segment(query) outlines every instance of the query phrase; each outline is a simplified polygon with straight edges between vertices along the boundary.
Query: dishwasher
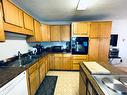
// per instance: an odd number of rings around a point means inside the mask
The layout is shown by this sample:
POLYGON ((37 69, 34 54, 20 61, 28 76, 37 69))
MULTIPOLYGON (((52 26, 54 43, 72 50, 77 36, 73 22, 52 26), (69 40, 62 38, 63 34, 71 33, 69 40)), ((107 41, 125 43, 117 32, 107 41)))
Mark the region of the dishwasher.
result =
POLYGON ((3 95, 28 95, 27 85, 26 76, 26 71, 23 72, 19 75, 13 79, 1 88, 1 93, 0 94, 3 95))

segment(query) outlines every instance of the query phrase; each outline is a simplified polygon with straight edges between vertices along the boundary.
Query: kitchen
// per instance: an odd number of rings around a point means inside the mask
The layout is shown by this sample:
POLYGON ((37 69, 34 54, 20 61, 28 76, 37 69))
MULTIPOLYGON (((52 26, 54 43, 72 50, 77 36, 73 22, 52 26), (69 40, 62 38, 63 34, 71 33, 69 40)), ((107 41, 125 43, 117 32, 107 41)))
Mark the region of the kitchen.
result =
POLYGON ((96 2, 91 3, 88 8, 81 9, 80 4, 84 4, 85 0, 69 0, 61 1, 57 0, 53 1, 40 1, 42 0, 35 1, 9 0, 1 0, 0 5, 0 53, 0 91, 0 95, 65 95, 111 95, 126 94, 126 53, 125 55, 126 49, 125 45, 126 41, 126 8, 122 7, 116 7, 127 3, 125 0, 121 1, 113 2, 104 0, 102 3, 100 0, 95 0, 96 2), (117 45, 120 50, 120 56, 122 59, 123 63, 115 64, 109 64, 109 49, 111 48, 110 39, 110 34, 118 34, 118 45, 117 45), (116 82, 115 84, 119 85, 124 88, 122 90, 118 89, 113 93, 114 88, 106 88, 108 86, 105 82, 109 82, 113 76, 116 82), (106 79, 100 75, 106 75, 110 78, 106 79), (111 93, 107 93, 104 89, 111 90, 111 93), (125 83, 121 82, 119 78, 123 79, 125 83), (100 82, 103 78, 104 82, 100 82), (100 87, 105 84, 105 87, 100 87), (116 13, 116 8, 118 9, 116 13), (121 12, 121 14, 117 13, 121 12))

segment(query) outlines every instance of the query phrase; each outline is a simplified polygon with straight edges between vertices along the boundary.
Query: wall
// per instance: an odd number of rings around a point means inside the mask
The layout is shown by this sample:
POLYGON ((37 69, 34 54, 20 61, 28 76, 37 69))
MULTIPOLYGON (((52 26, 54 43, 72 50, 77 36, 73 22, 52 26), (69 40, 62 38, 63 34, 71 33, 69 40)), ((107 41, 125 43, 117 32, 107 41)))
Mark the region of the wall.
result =
POLYGON ((123 62, 124 65, 127 66, 127 19, 125 20, 114 20, 112 24, 112 33, 110 34, 118 34, 118 44, 117 48, 119 48, 119 56, 122 58, 123 62))
POLYGON ((17 53, 19 50, 21 53, 25 53, 28 52, 29 46, 26 41, 25 38, 26 40, 26 36, 9 33, 6 33, 6 41, 4 42, 0 42, 0 60, 1 60, 12 57, 18 54, 17 53))

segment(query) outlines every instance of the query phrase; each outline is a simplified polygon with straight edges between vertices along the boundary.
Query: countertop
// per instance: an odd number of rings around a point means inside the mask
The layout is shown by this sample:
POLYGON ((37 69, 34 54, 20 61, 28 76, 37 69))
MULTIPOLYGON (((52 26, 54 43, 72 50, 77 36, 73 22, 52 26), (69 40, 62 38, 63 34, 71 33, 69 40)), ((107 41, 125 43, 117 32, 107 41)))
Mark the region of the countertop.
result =
MULTIPOLYGON (((98 84, 94 78, 93 78, 91 73, 86 66, 82 63, 81 62, 80 66, 83 70, 83 71, 89 80, 90 80, 91 84, 95 84, 93 86, 97 92, 98 93, 100 93, 100 95, 106 95, 104 93, 100 88, 98 84)), ((115 67, 110 64, 106 63, 108 64, 104 64, 100 63, 100 65, 104 67, 111 72, 110 73, 110 74, 115 75, 126 75, 127 73, 115 67)))
POLYGON ((19 67, 0 67, 0 87, 2 87, 4 85, 17 76, 25 70, 25 68, 19 67))
MULTIPOLYGON (((14 78, 27 69, 35 63, 41 58, 47 55, 48 54, 52 54, 56 53, 54 54, 58 53, 59 55, 59 53, 66 54, 71 52, 46 52, 41 54, 38 56, 38 57, 33 60, 32 59, 32 63, 31 61, 30 63, 25 65, 24 67, 22 66, 23 67, 16 66, 12 67, 14 66, 0 66, 0 88, 6 84, 7 83, 14 78)), ((11 64, 16 63, 14 62, 10 63, 8 64, 11 64)))

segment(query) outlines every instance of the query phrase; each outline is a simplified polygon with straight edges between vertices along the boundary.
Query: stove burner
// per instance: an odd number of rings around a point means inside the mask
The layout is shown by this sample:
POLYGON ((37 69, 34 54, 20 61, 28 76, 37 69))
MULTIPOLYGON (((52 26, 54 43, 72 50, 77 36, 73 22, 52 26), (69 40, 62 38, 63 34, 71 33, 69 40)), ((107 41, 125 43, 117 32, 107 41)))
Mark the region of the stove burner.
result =
POLYGON ((115 92, 120 94, 127 95, 127 87, 126 89, 125 85, 122 84, 119 80, 106 77, 102 78, 102 83, 106 85, 107 87, 113 91, 115 91, 115 92))

